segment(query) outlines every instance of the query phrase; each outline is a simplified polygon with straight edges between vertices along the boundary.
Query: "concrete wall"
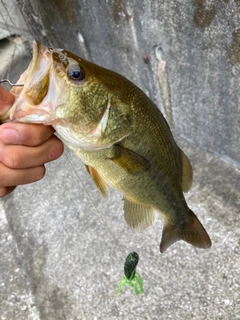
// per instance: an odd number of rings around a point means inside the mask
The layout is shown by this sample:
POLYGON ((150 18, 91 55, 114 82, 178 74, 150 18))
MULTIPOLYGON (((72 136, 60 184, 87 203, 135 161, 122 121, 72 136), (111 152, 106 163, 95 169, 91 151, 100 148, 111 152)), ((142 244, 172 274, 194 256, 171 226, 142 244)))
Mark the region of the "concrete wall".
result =
POLYGON ((1 0, 0 3, 0 40, 4 39, 6 37, 13 35, 20 35, 25 36, 29 38, 31 38, 31 34, 27 28, 26 24, 19 8, 15 0, 1 0))
POLYGON ((45 43, 53 46, 66 48, 81 56, 120 73, 134 82, 167 114, 172 115, 176 135, 180 134, 188 140, 201 147, 212 152, 236 165, 240 165, 239 155, 240 147, 239 141, 240 131, 239 106, 240 44, 240 1, 235 0, 184 0, 165 1, 161 0, 115 0, 61 1, 35 0, 29 1, 20 1, 19 5, 32 36, 45 43), (164 111, 163 102, 161 98, 158 77, 159 70, 155 52, 156 46, 160 46, 162 53, 162 58, 166 63, 166 73, 170 91, 166 94, 171 96, 171 103, 164 101, 168 111, 164 111))

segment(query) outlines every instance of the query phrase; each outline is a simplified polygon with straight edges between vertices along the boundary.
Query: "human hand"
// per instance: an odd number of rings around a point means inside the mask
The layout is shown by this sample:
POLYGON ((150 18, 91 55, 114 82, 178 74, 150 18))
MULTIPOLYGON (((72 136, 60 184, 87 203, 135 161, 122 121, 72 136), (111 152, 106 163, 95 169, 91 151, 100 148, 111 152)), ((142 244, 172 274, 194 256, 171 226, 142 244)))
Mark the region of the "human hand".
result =
MULTIPOLYGON (((0 126, 0 197, 7 195, 15 189, 17 185, 28 184, 39 180, 43 178, 45 174, 45 169, 44 164, 54 160, 61 156, 63 152, 63 144, 54 134, 55 130, 51 126, 47 126, 38 124, 10 123, 5 123, 0 126)), ((0 86, 0 115, 4 115, 14 102, 14 96, 10 93, 0 86)))

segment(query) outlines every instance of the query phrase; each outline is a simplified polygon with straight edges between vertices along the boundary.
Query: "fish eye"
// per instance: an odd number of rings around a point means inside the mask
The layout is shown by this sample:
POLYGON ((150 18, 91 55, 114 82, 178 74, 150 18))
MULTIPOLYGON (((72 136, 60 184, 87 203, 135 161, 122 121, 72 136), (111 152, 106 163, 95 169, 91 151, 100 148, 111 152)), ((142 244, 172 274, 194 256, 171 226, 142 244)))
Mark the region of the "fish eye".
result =
POLYGON ((80 81, 84 79, 85 77, 85 73, 83 69, 78 65, 70 65, 67 72, 69 79, 75 81, 80 81))

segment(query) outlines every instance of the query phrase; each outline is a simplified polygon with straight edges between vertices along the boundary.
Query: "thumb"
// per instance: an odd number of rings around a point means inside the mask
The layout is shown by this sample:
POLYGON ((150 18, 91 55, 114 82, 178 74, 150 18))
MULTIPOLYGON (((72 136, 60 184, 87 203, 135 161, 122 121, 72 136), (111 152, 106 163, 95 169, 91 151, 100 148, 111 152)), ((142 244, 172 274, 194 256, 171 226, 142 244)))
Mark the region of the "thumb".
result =
POLYGON ((11 93, 6 90, 0 85, 0 115, 4 115, 7 111, 12 105, 14 102, 15 98, 11 93))

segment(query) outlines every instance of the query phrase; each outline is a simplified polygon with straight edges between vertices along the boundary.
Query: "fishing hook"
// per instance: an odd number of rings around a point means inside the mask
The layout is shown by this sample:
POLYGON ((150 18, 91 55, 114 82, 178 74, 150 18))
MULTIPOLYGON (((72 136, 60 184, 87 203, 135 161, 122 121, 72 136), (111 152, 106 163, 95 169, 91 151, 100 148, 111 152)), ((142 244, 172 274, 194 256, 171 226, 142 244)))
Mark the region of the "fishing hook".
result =
POLYGON ((10 85, 13 86, 24 86, 24 84, 15 84, 11 83, 11 81, 7 79, 2 79, 1 81, 0 79, 0 84, 6 82, 10 85))

